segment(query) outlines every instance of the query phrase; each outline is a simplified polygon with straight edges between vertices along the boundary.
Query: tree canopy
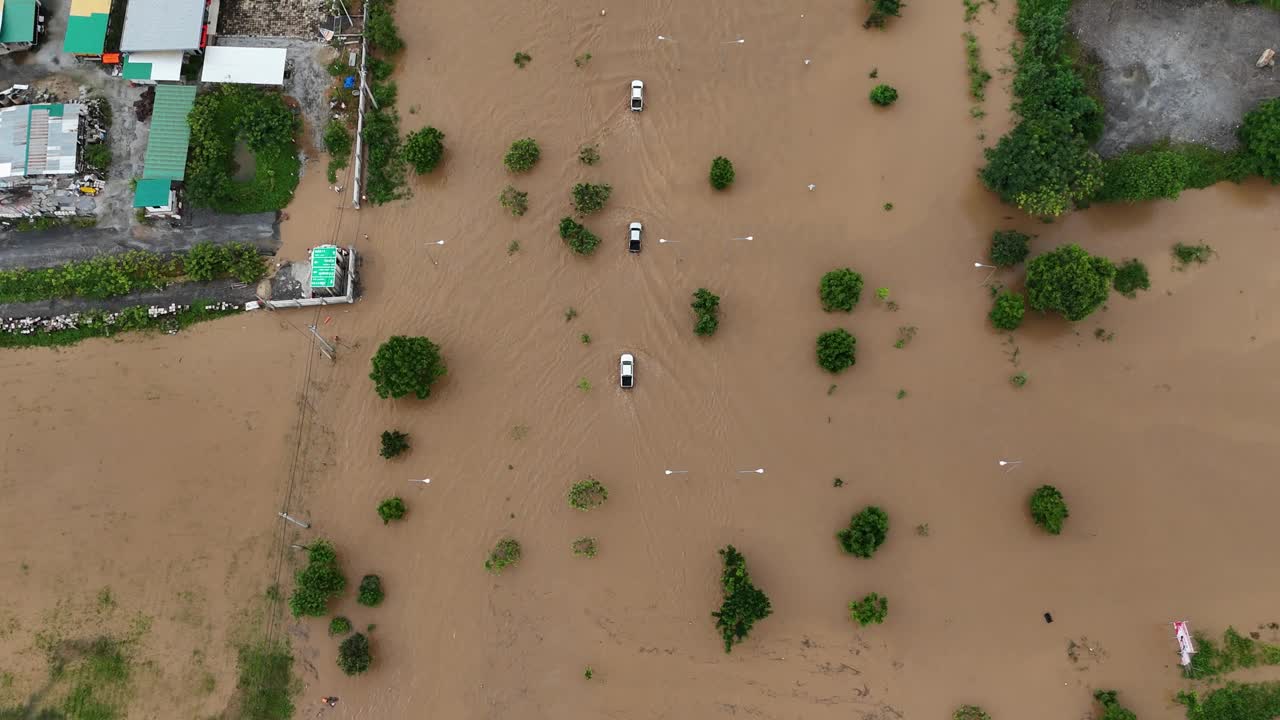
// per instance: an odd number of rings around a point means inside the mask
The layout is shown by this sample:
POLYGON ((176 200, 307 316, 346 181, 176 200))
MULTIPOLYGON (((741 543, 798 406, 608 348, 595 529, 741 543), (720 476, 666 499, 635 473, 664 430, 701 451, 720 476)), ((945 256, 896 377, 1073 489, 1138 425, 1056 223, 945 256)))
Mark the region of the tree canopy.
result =
POLYGON ((1036 310, 1058 312, 1072 322, 1084 319, 1107 300, 1116 271, 1114 264, 1107 258, 1090 255, 1078 245, 1068 244, 1034 258, 1027 264, 1026 289, 1030 306, 1036 310))
POLYGON ((769 598, 753 584, 747 570, 745 558, 730 544, 718 551, 724 563, 721 579, 723 598, 722 607, 712 614, 721 633, 726 653, 731 652, 733 645, 745 639, 757 621, 768 617, 773 612, 769 598))
POLYGON ((439 347, 425 337, 393 336, 379 348, 372 360, 372 370, 370 377, 375 383, 376 391, 381 398, 398 398, 413 393, 421 400, 429 397, 432 385, 448 371, 439 351, 439 347))

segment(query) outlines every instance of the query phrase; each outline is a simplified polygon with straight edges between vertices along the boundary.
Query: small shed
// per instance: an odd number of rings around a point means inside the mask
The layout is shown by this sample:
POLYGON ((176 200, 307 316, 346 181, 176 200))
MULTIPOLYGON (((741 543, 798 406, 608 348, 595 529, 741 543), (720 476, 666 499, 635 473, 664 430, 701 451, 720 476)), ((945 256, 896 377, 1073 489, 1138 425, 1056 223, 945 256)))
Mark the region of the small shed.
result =
POLYGON ((126 55, 122 73, 124 78, 142 84, 153 84, 158 81, 181 81, 181 70, 185 53, 181 50, 166 50, 164 51, 151 51, 131 52, 126 55))
POLYGON ((286 48, 270 48, 219 46, 213 46, 206 49, 201 80, 208 83, 228 83, 283 86, 287 57, 286 48))
POLYGON ((133 208, 168 208, 171 204, 171 193, 172 181, 165 179, 156 179, 142 179, 137 182, 133 203, 133 208))

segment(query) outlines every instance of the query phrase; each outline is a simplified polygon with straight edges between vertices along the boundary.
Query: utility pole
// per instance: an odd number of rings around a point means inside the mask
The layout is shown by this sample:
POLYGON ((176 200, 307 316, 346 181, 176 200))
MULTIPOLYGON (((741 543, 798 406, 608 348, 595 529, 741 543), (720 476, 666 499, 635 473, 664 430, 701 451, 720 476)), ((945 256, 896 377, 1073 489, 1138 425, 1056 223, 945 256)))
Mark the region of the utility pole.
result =
POLYGON ((331 361, 335 361, 336 349, 318 333, 317 326, 313 324, 308 326, 309 329, 319 344, 321 353, 331 361))
POLYGON ((284 512, 279 512, 278 516, 289 522, 294 524, 305 529, 310 529, 310 524, 296 519, 284 512))

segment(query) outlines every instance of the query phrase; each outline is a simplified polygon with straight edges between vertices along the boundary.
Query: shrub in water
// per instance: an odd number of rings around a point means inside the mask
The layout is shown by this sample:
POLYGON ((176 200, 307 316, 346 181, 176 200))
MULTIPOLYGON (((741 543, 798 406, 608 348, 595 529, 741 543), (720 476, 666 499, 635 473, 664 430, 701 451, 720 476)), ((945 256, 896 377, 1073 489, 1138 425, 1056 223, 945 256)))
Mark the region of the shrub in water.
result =
POLYGON ((540 158, 540 148, 533 138, 523 138, 513 142, 504 157, 504 163, 508 170, 515 173, 522 173, 531 170, 540 158))
POLYGON ((1035 490, 1031 496, 1030 503, 1031 514, 1035 524, 1041 527, 1047 532, 1054 535, 1060 534, 1064 520, 1069 516, 1069 511, 1061 493, 1054 486, 1044 485, 1035 490))
POLYGON ((337 563, 336 553, 330 543, 319 539, 308 548, 308 564, 295 575, 296 587, 289 600, 290 610, 295 617, 309 616, 318 617, 327 614, 327 602, 346 588, 346 579, 337 563))
POLYGON ((1030 236, 1020 232, 1012 230, 1008 231, 997 231, 993 233, 990 255, 993 264, 999 267, 1010 267, 1024 261, 1029 253, 1029 246, 1030 236))
POLYGON ((871 5, 870 13, 867 19, 864 23, 864 28, 869 28, 873 27, 880 28, 884 27, 889 17, 900 17, 900 9, 904 3, 899 0, 867 0, 871 5))
POLYGON ((500 204, 514 216, 521 216, 527 212, 528 208, 528 193, 520 191, 510 185, 505 187, 500 195, 500 204))
POLYGON ((873 88, 870 93, 870 101, 874 104, 881 107, 886 107, 895 103, 899 96, 897 90, 886 84, 880 84, 873 88))
POLYGON ((597 555, 598 549, 597 540, 593 537, 586 536, 577 538, 570 546, 574 555, 584 557, 593 558, 597 555))
POLYGON ((851 619, 863 626, 882 623, 887 615, 887 599, 873 592, 868 594, 861 599, 850 602, 849 607, 851 619))
POLYGON ((348 633, 352 630, 351 622, 345 616, 337 616, 331 620, 328 631, 330 636, 344 635, 348 633))
POLYGON ((849 312, 858 304, 863 286, 862 276, 849 268, 840 268, 829 272, 823 275, 820 281, 820 296, 822 304, 824 310, 829 312, 837 310, 849 312))
POLYGON ((611 195, 611 185, 605 184, 577 183, 572 189, 571 193, 574 208, 579 217, 583 217, 601 210, 611 195))
POLYGON ((844 369, 855 364, 856 340, 852 334, 841 328, 819 334, 817 341, 817 361, 821 367, 832 373, 839 373, 844 369))
POLYGON ((402 156, 415 170, 419 174, 430 173, 437 167, 443 155, 445 149, 443 141, 445 134, 434 127, 429 126, 408 135, 402 148, 402 156))
POLYGON ((887 513, 877 506, 868 506, 852 517, 849 526, 836 533, 839 543, 844 552, 863 558, 870 558, 886 539, 889 523, 887 513))
POLYGON ((730 160, 722 156, 718 156, 713 159, 710 170, 709 177, 710 182, 714 189, 719 190, 727 189, 734 181, 735 177, 735 170, 730 160))
POLYGON ((718 328, 718 305, 721 298, 703 287, 694 292, 694 301, 691 305, 696 314, 695 334, 702 336, 709 336, 714 334, 718 328))
POLYGON ((1137 290, 1150 290, 1150 282, 1147 268, 1140 260, 1130 259, 1123 262, 1117 269, 1113 284, 1114 290, 1129 298, 1135 298, 1137 290))
POLYGON ((519 542, 511 538, 505 538, 500 540, 490 554, 484 565, 486 569, 495 574, 501 573, 504 569, 515 564, 519 561, 522 552, 519 542))
POLYGON ((590 166, 597 164, 600 160, 600 156, 597 145, 589 145, 581 147, 578 156, 581 163, 590 166))
POLYGON ((599 238, 581 224, 575 221, 570 217, 563 217, 559 225, 559 234, 573 252, 583 255, 590 255, 600 243, 599 238))
POLYGON ((991 716, 978 706, 970 705, 963 705, 956 710, 953 714, 953 720, 991 720, 991 716))
POLYGON ((996 328, 1004 330, 1016 330, 1021 324, 1025 311, 1023 297, 1019 294, 1008 290, 1000 292, 995 299, 993 309, 989 312, 989 317, 992 323, 996 328))
POLYGON ((438 346, 425 337, 393 336, 381 345, 372 359, 372 371, 369 377, 374 381, 377 394, 383 398, 399 398, 412 393, 421 400, 429 397, 431 385, 447 373, 447 368, 440 354, 438 346))
POLYGON ((358 593, 357 602, 362 605, 370 607, 375 607, 381 604, 384 598, 384 592, 381 585, 380 577, 375 574, 370 574, 363 577, 359 586, 358 593))
POLYGON ((1077 245, 1068 244, 1034 258, 1027 265, 1026 287, 1030 306, 1035 310, 1059 312, 1070 321, 1081 321, 1107 300, 1116 270, 1114 265, 1106 258, 1090 255, 1077 245))
POLYGON ((377 507, 378 514, 386 525, 393 520, 399 520, 403 518, 406 512, 406 506, 403 500, 398 497, 392 497, 383 500, 377 507))
POLYGON ((716 626, 722 636, 726 653, 730 652, 733 645, 745 639, 756 622, 768 617, 772 612, 771 603, 765 593, 754 586, 749 576, 744 557, 730 544, 718 552, 724 561, 721 582, 723 598, 722 607, 711 615, 716 619, 716 626))
POLYGON ((1099 720, 1136 720, 1136 714, 1123 706, 1118 702, 1117 695, 1117 691, 1111 690, 1098 690, 1094 692, 1094 698, 1103 707, 1104 712, 1099 720))
POLYGON ((589 476, 586 480, 578 482, 572 485, 568 493, 568 502, 570 506, 578 510, 587 511, 603 505, 608 497, 608 490, 601 482, 589 476))
POLYGON ((371 665, 372 659, 368 638, 363 634, 358 632, 343 641, 339 647, 337 663, 341 670, 347 675, 352 676, 361 674, 367 671, 371 665))
POLYGON ((399 455, 409 448, 408 435, 397 430, 384 431, 381 435, 381 447, 379 453, 384 459, 390 459, 399 455))

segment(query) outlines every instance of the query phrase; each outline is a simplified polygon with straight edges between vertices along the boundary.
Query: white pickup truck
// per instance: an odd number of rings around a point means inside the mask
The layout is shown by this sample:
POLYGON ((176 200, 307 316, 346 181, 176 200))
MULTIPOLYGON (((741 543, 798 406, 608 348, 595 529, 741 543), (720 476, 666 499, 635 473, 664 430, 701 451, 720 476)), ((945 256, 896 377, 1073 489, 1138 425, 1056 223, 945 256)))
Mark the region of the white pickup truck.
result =
POLYGON ((634 381, 634 356, 628 353, 622 353, 620 360, 620 386, 625 389, 633 387, 634 381))
POLYGON ((633 222, 629 224, 628 239, 628 251, 631 253, 639 253, 641 250, 642 234, 642 224, 639 222, 633 222))
POLYGON ((644 83, 640 80, 631 80, 630 105, 630 110, 634 112, 639 112, 643 110, 644 104, 643 94, 644 92, 644 83))

